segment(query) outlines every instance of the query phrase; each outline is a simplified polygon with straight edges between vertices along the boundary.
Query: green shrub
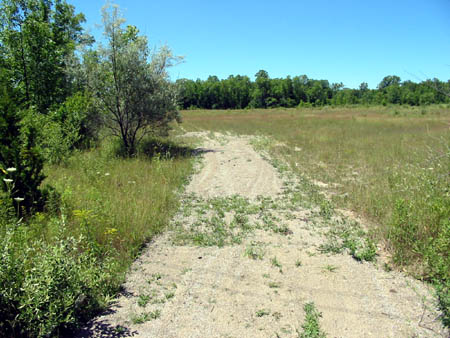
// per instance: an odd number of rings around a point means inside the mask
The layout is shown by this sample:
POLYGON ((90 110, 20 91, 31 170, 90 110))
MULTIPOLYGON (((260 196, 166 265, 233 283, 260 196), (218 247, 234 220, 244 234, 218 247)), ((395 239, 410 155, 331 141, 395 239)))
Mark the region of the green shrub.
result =
POLYGON ((27 119, 23 119, 23 117, 32 114, 32 110, 24 111, 20 111, 14 103, 11 97, 10 89, 2 85, 0 96, 0 177, 0 190, 8 193, 13 202, 18 214, 22 214, 22 208, 28 211, 42 208, 44 202, 39 187, 44 178, 42 173, 43 163, 43 158, 37 144, 37 129, 32 124, 26 123, 27 119))
POLYGON ((116 264, 107 256, 102 260, 97 256, 94 250, 90 250, 91 243, 82 236, 77 239, 72 237, 64 238, 63 233, 64 228, 60 223, 61 235, 51 244, 31 238, 30 226, 10 224, 4 226, 2 239, 0 241, 0 331, 12 336, 24 336, 43 337, 58 333, 61 329, 74 327, 104 306, 108 296, 116 290, 117 282, 112 276, 116 264))
POLYGON ((91 97, 87 94, 78 92, 67 98, 65 102, 59 106, 55 107, 47 114, 34 114, 31 121, 38 129, 42 131, 39 138, 39 144, 46 160, 52 164, 64 162, 68 159, 74 149, 81 148, 85 149, 96 143, 98 139, 98 132, 100 125, 100 117, 92 102, 91 97))

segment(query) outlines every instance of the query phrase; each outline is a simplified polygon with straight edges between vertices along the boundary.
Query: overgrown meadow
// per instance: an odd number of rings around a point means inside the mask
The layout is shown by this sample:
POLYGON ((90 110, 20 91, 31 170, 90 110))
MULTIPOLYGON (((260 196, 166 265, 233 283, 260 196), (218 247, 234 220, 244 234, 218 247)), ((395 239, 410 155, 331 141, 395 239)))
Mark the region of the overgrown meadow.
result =
POLYGON ((0 230, 0 286, 3 295, 0 307, 0 330, 4 336, 38 336, 59 335, 66 329, 73 328, 107 306, 123 282, 125 273, 144 245, 155 235, 164 230, 178 206, 178 193, 192 172, 192 154, 189 148, 167 141, 149 140, 142 145, 140 155, 130 160, 117 155, 117 148, 112 140, 106 140, 96 149, 76 153, 63 164, 46 166, 45 171, 47 178, 44 183, 52 184, 55 190, 46 210, 36 214, 25 221, 3 215, 0 230))
POLYGON ((203 129, 225 133, 229 132, 238 134, 261 135, 265 137, 263 148, 274 157, 289 163, 292 170, 313 180, 322 190, 334 207, 347 209, 364 218, 372 237, 379 245, 379 251, 386 269, 396 268, 407 271, 416 277, 430 282, 436 285, 441 306, 445 314, 444 323, 450 323, 450 161, 450 108, 445 106, 413 107, 392 106, 382 107, 363 107, 308 109, 239 110, 235 111, 207 110, 184 111, 184 128, 191 130, 203 129))

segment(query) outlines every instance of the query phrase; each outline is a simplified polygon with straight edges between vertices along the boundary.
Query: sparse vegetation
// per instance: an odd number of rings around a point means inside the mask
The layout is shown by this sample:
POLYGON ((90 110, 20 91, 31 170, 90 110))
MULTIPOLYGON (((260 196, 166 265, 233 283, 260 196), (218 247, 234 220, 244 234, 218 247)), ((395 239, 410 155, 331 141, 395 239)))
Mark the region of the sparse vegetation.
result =
POLYGON ((261 317, 266 316, 270 314, 270 311, 267 309, 261 309, 257 311, 256 314, 257 317, 261 317))
POLYGON ((436 285, 447 323, 449 311, 448 307, 450 259, 449 225, 450 199, 448 192, 450 160, 449 143, 449 109, 444 106, 415 107, 397 106, 398 115, 391 115, 392 106, 379 107, 325 108, 320 109, 224 111, 185 111, 185 128, 189 129, 190 125, 218 132, 230 131, 239 134, 263 135, 255 145, 256 149, 270 154, 271 163, 282 172, 286 172, 285 163, 297 174, 303 193, 293 192, 289 201, 305 207, 319 206, 318 214, 333 221, 333 209, 340 208, 353 210, 371 223, 367 231, 353 227, 351 223, 344 226, 337 221, 339 234, 330 227, 330 242, 320 249, 329 252, 340 252, 346 249, 357 260, 373 260, 376 256, 376 244, 380 245, 392 255, 391 265, 405 269, 419 278, 427 280, 436 285), (313 181, 322 183, 320 188, 313 181), (426 114, 421 113, 426 108, 426 114))
POLYGON ((254 260, 262 260, 265 254, 264 248, 262 247, 260 243, 253 242, 249 245, 248 245, 245 251, 245 256, 246 256, 254 260))
POLYGON ((325 338, 326 334, 320 329, 320 325, 319 320, 322 315, 316 308, 313 302, 304 304, 304 308, 305 314, 305 318, 304 322, 302 326, 303 331, 301 332, 298 331, 298 338, 325 338))
POLYGON ((146 322, 152 320, 157 319, 159 318, 161 314, 160 310, 154 310, 156 311, 148 312, 144 312, 140 314, 136 315, 133 315, 131 318, 132 323, 137 324, 142 324, 146 322))

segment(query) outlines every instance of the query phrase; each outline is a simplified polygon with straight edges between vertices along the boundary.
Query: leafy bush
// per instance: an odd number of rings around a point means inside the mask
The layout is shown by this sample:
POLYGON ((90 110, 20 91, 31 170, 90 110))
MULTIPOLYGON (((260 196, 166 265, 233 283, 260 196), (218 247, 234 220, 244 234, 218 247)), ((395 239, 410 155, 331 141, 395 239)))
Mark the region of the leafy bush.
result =
POLYGON ((0 244, 0 331, 7 335, 42 337, 57 333, 61 329, 74 327, 104 305, 108 295, 114 292, 117 284, 111 276, 116 264, 108 258, 101 261, 94 251, 89 249, 91 244, 82 235, 77 239, 70 237, 65 239, 62 235, 52 244, 46 243, 40 240, 31 239, 30 227, 9 222, 1 231, 3 235, 0 244))
POLYGON ((49 163, 61 163, 68 159, 74 149, 79 148, 88 148, 97 141, 100 123, 100 119, 97 111, 92 103, 91 97, 86 93, 78 92, 67 98, 64 103, 56 107, 47 114, 35 114, 28 123, 33 124, 42 132, 39 138, 39 143, 45 158, 49 163))

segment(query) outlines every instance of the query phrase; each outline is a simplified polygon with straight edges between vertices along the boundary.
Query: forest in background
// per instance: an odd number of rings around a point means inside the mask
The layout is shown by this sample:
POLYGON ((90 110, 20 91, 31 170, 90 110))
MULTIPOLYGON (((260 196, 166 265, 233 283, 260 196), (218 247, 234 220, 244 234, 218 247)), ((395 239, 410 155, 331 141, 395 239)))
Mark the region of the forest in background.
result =
POLYGON ((177 81, 180 91, 180 106, 184 109, 230 109, 286 107, 287 108, 332 105, 352 105, 356 104, 373 105, 402 104, 414 106, 446 103, 450 103, 450 80, 444 82, 437 79, 430 79, 417 83, 410 81, 401 81, 400 77, 393 75, 385 76, 375 89, 369 89, 366 82, 361 83, 358 89, 345 88, 342 83, 334 83, 330 84, 328 80, 318 80, 310 79, 305 75, 282 78, 271 78, 266 70, 261 70, 256 73, 254 82, 247 76, 231 75, 226 79, 219 80, 217 76, 209 76, 207 80, 199 80, 181 79, 177 81))

